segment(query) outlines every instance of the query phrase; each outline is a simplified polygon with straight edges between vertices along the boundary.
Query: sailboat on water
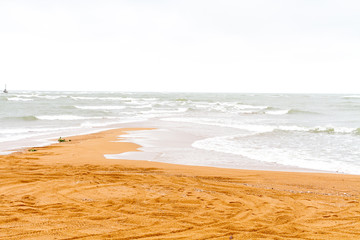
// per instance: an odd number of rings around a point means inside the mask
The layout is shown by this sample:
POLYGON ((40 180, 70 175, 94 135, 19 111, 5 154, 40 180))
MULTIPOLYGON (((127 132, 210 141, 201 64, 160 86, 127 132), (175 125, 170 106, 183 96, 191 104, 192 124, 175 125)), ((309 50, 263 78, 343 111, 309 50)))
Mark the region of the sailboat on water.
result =
POLYGON ((5 85, 5 90, 4 88, 3 93, 8 93, 7 89, 6 88, 6 83, 5 85))

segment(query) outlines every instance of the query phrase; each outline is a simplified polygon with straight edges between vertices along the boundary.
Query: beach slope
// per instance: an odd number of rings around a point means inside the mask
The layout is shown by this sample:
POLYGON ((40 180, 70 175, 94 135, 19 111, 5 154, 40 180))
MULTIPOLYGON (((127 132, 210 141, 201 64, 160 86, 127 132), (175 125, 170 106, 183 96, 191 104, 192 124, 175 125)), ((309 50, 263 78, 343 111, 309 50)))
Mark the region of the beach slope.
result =
POLYGON ((127 131, 138 129, 116 129, 93 134, 73 137, 65 140, 72 140, 45 147, 35 148, 31 151, 26 150, 0 157, 0 239, 246 239, 360 239, 360 176, 349 175, 255 171, 177 165, 143 161, 136 161, 105 159, 103 154, 116 154, 128 151, 138 151, 139 146, 133 143, 119 142, 117 137, 127 131))

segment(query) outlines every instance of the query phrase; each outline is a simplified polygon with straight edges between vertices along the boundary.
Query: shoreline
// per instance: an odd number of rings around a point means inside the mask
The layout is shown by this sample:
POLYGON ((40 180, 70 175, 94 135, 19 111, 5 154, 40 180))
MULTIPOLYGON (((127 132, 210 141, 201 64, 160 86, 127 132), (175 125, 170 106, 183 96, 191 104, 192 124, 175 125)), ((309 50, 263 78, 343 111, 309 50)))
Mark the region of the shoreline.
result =
POLYGON ((26 149, 20 152, 0 156, 0 176, 3 180, 0 186, 0 205, 2 212, 0 216, 0 239, 48 239, 52 237, 66 238, 99 239, 109 238, 124 239, 132 238, 145 239, 207 239, 252 238, 282 239, 291 238, 334 239, 352 239, 360 237, 360 186, 360 176, 347 174, 315 173, 248 170, 183 165, 136 160, 106 159, 103 154, 118 154, 123 152, 138 151, 141 146, 134 143, 119 141, 118 137, 127 131, 150 130, 145 128, 124 128, 66 138, 72 141, 35 148, 35 152, 30 152, 26 149))
POLYGON ((144 160, 192 166, 204 166, 231 169, 253 170, 266 171, 300 172, 319 173, 348 174, 355 175, 351 173, 330 171, 322 169, 314 169, 291 165, 285 165, 274 162, 269 162, 245 158, 239 155, 216 151, 211 151, 197 148, 192 145, 199 140, 215 137, 210 134, 194 135, 189 131, 183 129, 190 129, 194 126, 190 124, 182 123, 180 128, 164 122, 160 123, 148 120, 144 122, 123 124, 123 126, 130 127, 151 127, 152 131, 130 131, 123 135, 124 141, 131 142, 140 145, 143 152, 134 152, 117 154, 108 158, 135 160, 144 160), (224 159, 227 161, 212 161, 215 159, 224 159))

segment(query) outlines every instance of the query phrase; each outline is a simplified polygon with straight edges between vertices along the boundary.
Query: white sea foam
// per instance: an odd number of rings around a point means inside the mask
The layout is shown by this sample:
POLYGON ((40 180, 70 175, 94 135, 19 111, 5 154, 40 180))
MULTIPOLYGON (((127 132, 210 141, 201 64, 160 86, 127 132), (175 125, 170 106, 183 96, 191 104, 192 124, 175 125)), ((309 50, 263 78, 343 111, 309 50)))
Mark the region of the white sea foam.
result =
POLYGON ((234 105, 235 108, 240 109, 245 109, 243 110, 248 109, 257 109, 262 110, 268 108, 268 106, 261 106, 249 105, 237 104, 239 105, 234 105))
POLYGON ((117 97, 95 97, 75 96, 71 96, 72 99, 77 100, 92 100, 109 101, 125 101, 130 100, 133 98, 117 97))
POLYGON ((33 99, 27 98, 13 97, 9 97, 11 98, 6 98, 10 101, 33 101, 33 99))
POLYGON ((175 109, 160 109, 158 110, 152 109, 145 111, 141 111, 142 114, 152 114, 154 116, 163 116, 161 115, 165 114, 182 113, 187 111, 189 109, 187 108, 179 108, 175 109))
POLYGON ((238 110, 237 113, 242 114, 256 114, 260 112, 257 110, 238 110))
POLYGON ((32 101, 36 99, 45 99, 52 100, 62 98, 68 97, 65 95, 47 95, 29 94, 17 94, 13 97, 9 98, 9 100, 14 101, 32 101))
POLYGON ((9 128, 7 129, 3 129, 1 130, 1 134, 13 134, 26 133, 32 131, 32 129, 28 128, 9 128))
POLYGON ((152 108, 152 104, 126 104, 131 108, 141 109, 146 108, 152 108))
POLYGON ((244 136, 237 135, 235 136, 226 136, 203 139, 204 140, 195 141, 192 145, 193 147, 204 150, 220 152, 237 155, 251 159, 266 162, 284 165, 310 169, 345 173, 360 174, 360 165, 356 165, 341 161, 344 159, 328 159, 328 151, 322 155, 316 154, 313 155, 311 150, 307 149, 309 147, 303 148, 300 146, 291 148, 279 146, 278 147, 272 146, 267 146, 266 143, 260 146, 251 141, 249 143, 244 136))
POLYGON ((344 96, 341 98, 349 99, 353 98, 354 99, 360 99, 360 95, 347 95, 349 96, 344 96))
POLYGON ((330 133, 349 134, 357 134, 359 129, 360 128, 339 127, 335 127, 330 125, 324 126, 306 127, 302 126, 290 125, 274 125, 252 124, 247 124, 236 121, 225 119, 196 118, 179 118, 174 117, 170 118, 162 118, 162 120, 166 121, 185 122, 209 125, 213 126, 234 128, 238 129, 245 130, 257 133, 261 133, 272 132, 276 130, 287 131, 311 132, 314 133, 327 133, 332 134, 330 133))
POLYGON ((43 135, 47 135, 58 132, 67 131, 71 131, 78 128, 74 127, 60 127, 58 128, 27 128, 9 129, 2 131, 0 135, 0 143, 14 141, 29 138, 33 138, 38 137, 43 135))
POLYGON ((103 117, 88 117, 84 116, 68 115, 43 115, 41 116, 37 116, 35 117, 41 120, 67 120, 65 121, 73 120, 77 120, 94 119, 103 119, 103 117))
POLYGON ((127 107, 125 106, 74 106, 79 109, 92 110, 115 110, 124 109, 127 107))
MULTIPOLYGON (((240 104, 236 102, 217 102, 213 103, 205 102, 197 102, 192 106, 196 109, 211 111, 215 111, 227 113, 228 112, 241 113, 248 114, 253 113, 257 113, 262 110, 263 110, 269 107, 265 106, 253 105, 240 104)), ((181 102, 185 105, 187 103, 181 102)))
POLYGON ((71 96, 72 99, 77 100, 96 100, 100 98, 97 97, 82 97, 76 96, 78 97, 74 96, 71 96))
POLYGON ((35 94, 16 94, 16 97, 25 98, 31 98, 36 97, 39 95, 35 94))
POLYGON ((12 135, 26 133, 38 133, 54 131, 61 130, 69 130, 75 128, 73 127, 58 127, 56 128, 14 128, 2 129, 1 132, 2 136, 4 134, 8 134, 12 135))
POLYGON ((8 155, 13 153, 17 151, 0 151, 0 155, 8 155))
POLYGON ((57 95, 53 96, 49 95, 37 95, 34 97, 39 98, 48 99, 52 100, 61 98, 65 98, 68 96, 64 95, 59 95, 61 96, 57 95))
POLYGON ((265 114, 276 115, 283 115, 288 114, 290 110, 268 110, 270 111, 266 111, 265 114))
POLYGON ((16 97, 23 98, 28 98, 33 100, 34 98, 47 99, 51 100, 58 99, 64 97, 68 97, 65 95, 47 95, 31 94, 16 94, 16 97))

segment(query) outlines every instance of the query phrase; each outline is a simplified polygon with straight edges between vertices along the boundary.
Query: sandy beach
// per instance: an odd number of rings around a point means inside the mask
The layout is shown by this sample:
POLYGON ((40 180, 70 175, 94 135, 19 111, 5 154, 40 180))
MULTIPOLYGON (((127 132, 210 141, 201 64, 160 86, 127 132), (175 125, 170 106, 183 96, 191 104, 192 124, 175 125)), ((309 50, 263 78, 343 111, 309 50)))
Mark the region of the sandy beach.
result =
POLYGON ((23 150, 10 155, 0 156, 0 239, 360 239, 360 176, 356 175, 274 172, 198 167, 141 161, 105 159, 103 154, 116 154, 129 151, 136 151, 140 146, 133 143, 118 142, 118 137, 126 131, 138 129, 116 129, 93 134, 66 138, 72 140, 49 146, 23 150))

